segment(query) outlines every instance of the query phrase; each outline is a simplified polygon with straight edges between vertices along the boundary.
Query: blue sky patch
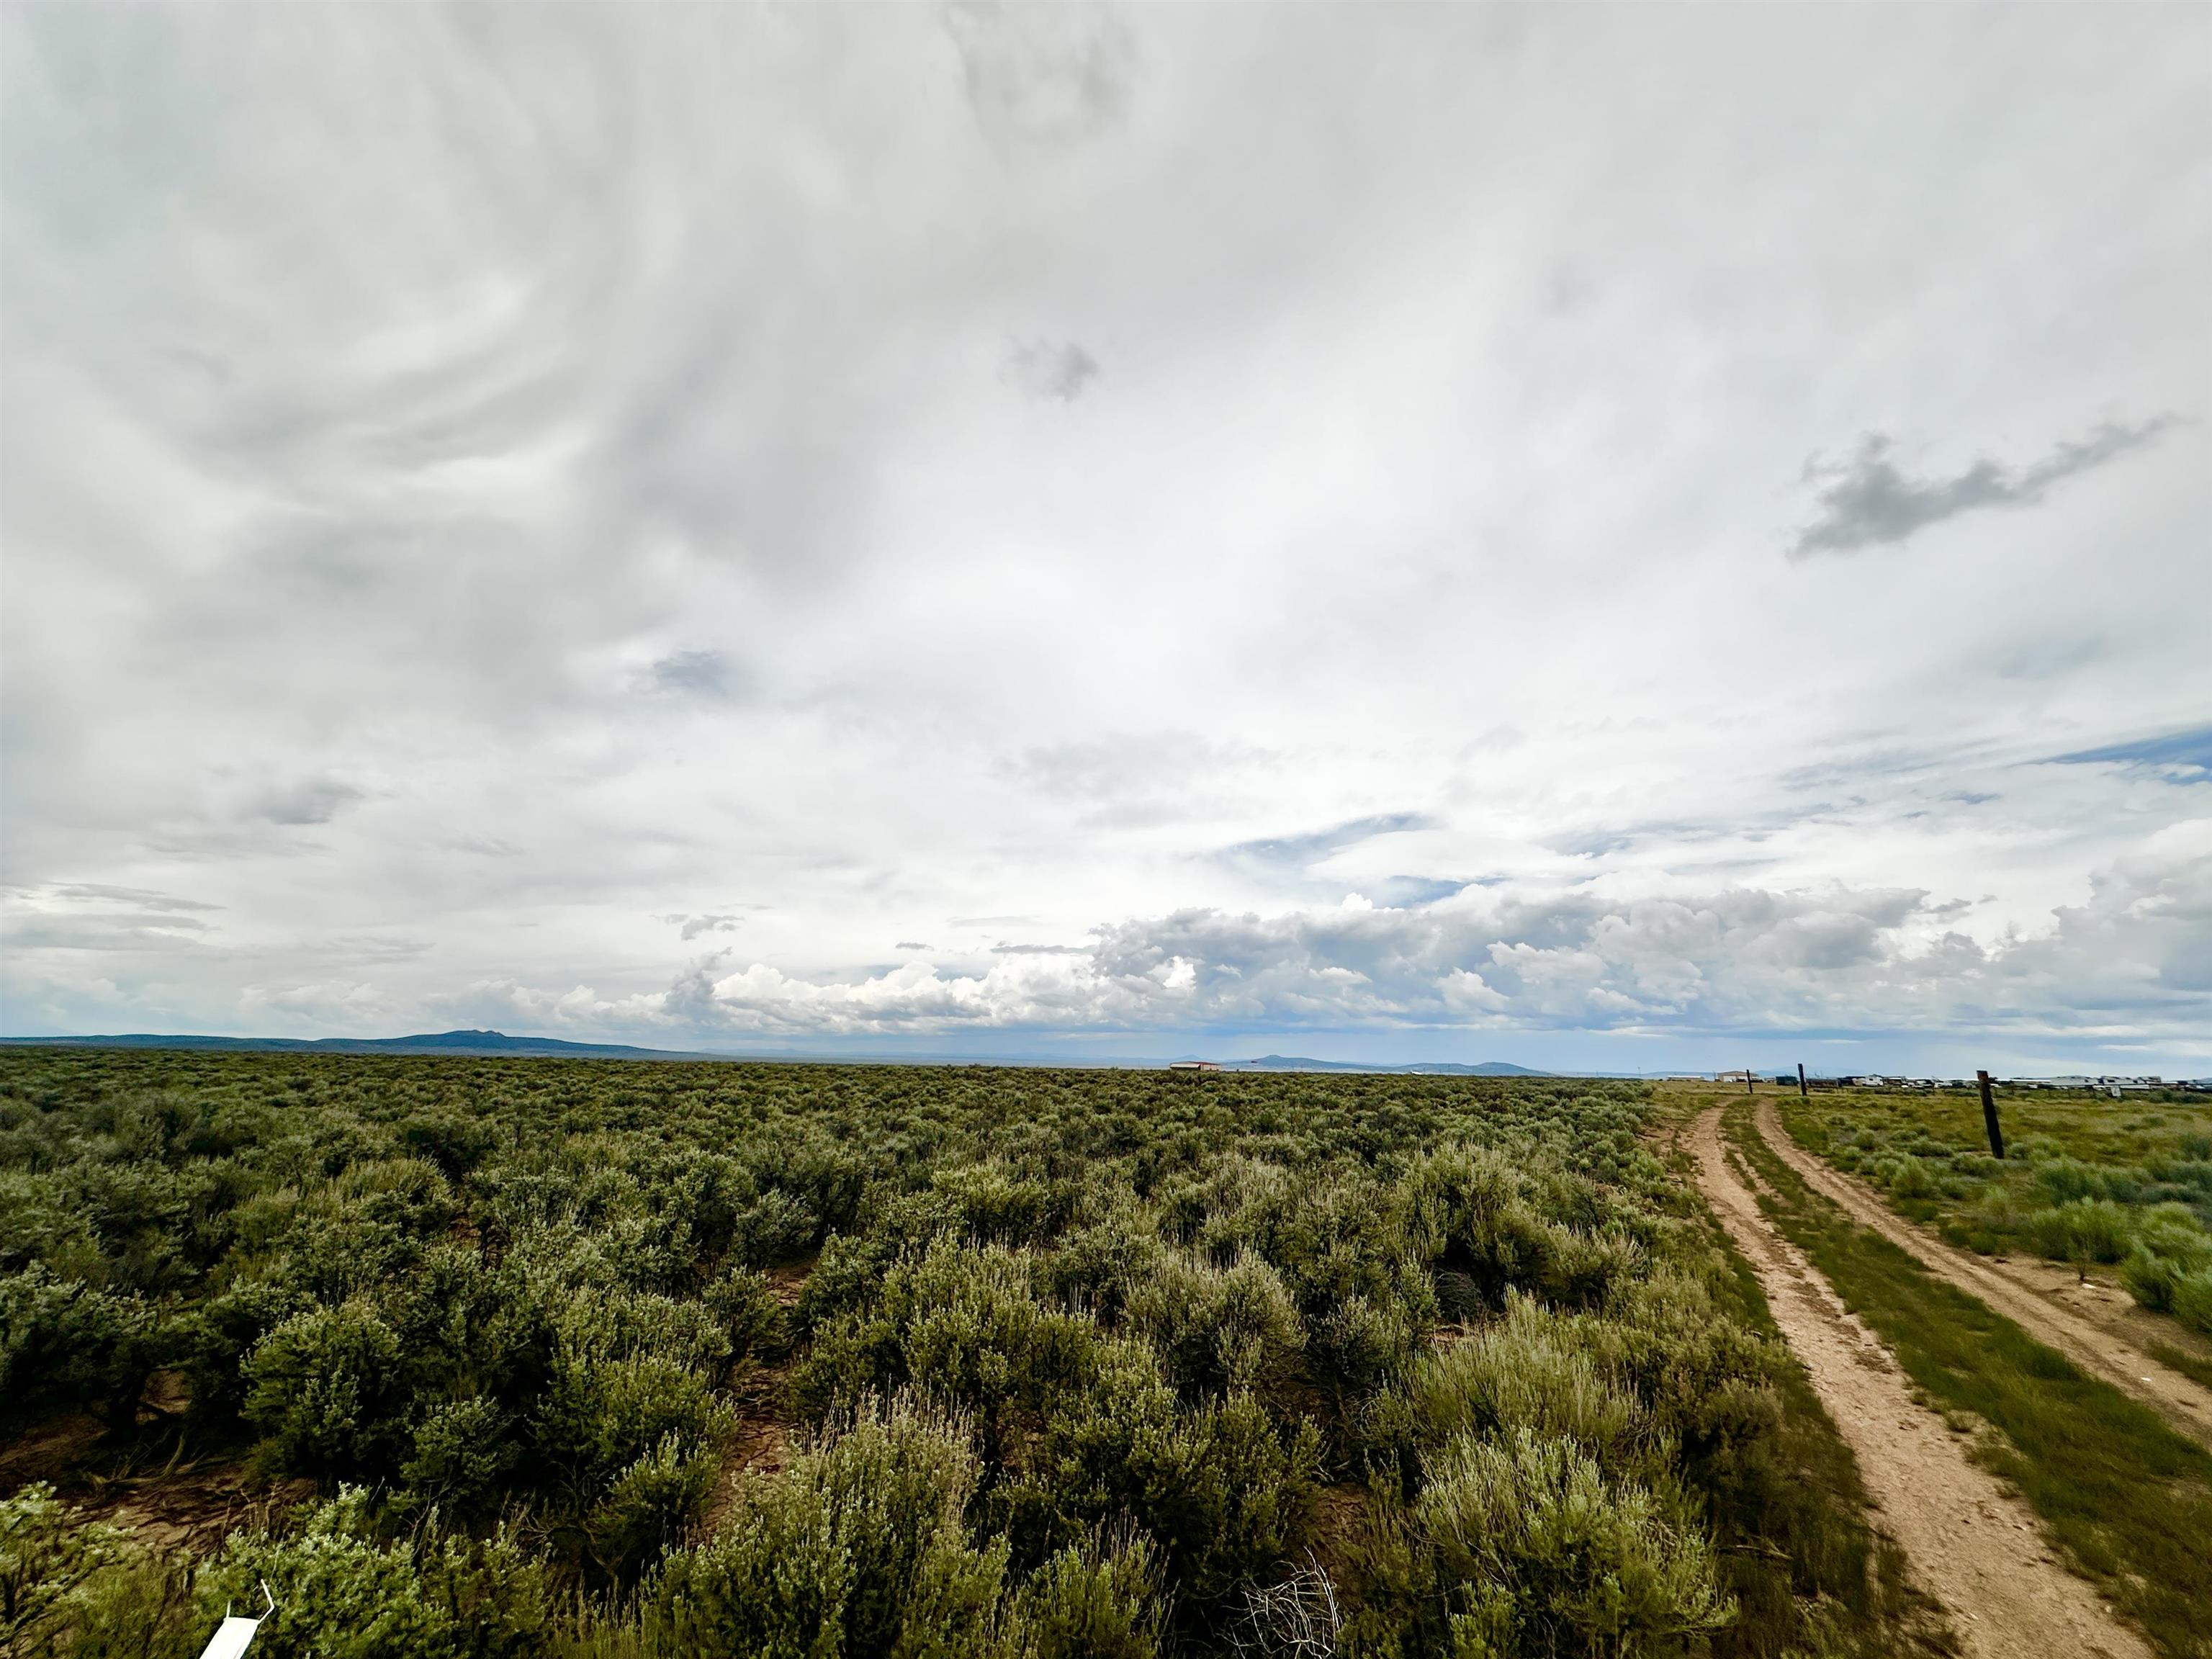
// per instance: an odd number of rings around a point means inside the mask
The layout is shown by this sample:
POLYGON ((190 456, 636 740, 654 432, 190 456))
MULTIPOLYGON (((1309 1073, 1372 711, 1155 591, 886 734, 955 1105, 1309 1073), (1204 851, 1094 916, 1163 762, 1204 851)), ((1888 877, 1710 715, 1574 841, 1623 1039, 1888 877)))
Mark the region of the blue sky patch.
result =
POLYGON ((2060 763, 2105 763, 2137 765, 2190 767, 2212 775, 2212 724, 2162 735, 2053 757, 2060 763))

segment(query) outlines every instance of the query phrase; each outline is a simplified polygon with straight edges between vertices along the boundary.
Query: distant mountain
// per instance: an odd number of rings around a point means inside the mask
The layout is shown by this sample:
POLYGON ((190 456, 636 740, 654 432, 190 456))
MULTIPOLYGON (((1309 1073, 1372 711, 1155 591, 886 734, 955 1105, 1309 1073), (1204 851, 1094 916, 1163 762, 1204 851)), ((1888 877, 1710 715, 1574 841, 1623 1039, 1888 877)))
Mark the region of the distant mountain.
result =
POLYGON ((664 1060, 720 1058, 700 1054, 657 1050, 626 1045, 595 1044, 535 1037, 518 1037, 488 1030, 466 1030, 382 1039, 350 1038, 304 1039, 143 1034, 100 1036, 0 1038, 0 1042, 11 1046, 57 1046, 155 1049, 351 1054, 548 1056, 664 1060))
POLYGON ((1470 1065, 1449 1062, 1419 1062, 1395 1065, 1334 1061, 1272 1054, 1252 1060, 1226 1062, 1229 1067, 1245 1070, 1329 1072, 1423 1075, 1476 1076, 1550 1076, 1553 1073, 1503 1062, 1491 1061, 1470 1065))
MULTIPOLYGON (((1066 1066, 1066 1057, 795 1054, 710 1054, 514 1036, 489 1030, 465 1030, 386 1038, 327 1038, 236 1037, 197 1035, 131 1034, 0 1038, 0 1045, 194 1051, 416 1055, 559 1057, 643 1060, 765 1060, 823 1063, 913 1065, 1066 1066)), ((1271 1054, 1257 1059, 1222 1062, 1224 1070, 1468 1076, 1548 1076, 1555 1074, 1497 1061, 1472 1065, 1434 1061, 1394 1065, 1335 1061, 1271 1054)), ((1093 1060, 1076 1064, 1148 1067, 1164 1063, 1148 1060, 1093 1060)))

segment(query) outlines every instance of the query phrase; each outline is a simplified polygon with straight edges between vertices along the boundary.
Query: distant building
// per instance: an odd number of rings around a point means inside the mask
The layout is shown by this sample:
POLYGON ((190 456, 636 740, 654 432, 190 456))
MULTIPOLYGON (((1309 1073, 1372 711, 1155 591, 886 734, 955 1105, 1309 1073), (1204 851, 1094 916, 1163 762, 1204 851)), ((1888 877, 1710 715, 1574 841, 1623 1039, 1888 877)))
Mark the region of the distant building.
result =
POLYGON ((1193 1073, 1207 1073, 1218 1072, 1221 1068, 1218 1063, 1202 1060, 1179 1060, 1170 1063, 1169 1069, 1173 1072, 1193 1073))

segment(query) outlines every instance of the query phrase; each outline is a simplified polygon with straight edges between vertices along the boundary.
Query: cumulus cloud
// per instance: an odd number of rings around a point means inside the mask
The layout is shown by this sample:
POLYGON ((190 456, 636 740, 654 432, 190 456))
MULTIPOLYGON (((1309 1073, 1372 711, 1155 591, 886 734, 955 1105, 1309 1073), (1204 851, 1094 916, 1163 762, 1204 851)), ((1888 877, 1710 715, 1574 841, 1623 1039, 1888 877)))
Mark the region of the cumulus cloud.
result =
POLYGON ((2138 424, 2102 423, 2084 438, 2060 442, 2047 456, 2017 470, 1984 457, 1952 477, 1915 478, 1904 473, 1892 459, 1893 441, 1881 432, 1866 434, 1850 459, 1838 463, 1815 457, 1806 465, 1805 478, 1817 483, 1818 517, 1802 529, 1789 550, 1793 559, 1904 542, 1923 528, 1977 509, 2038 504, 2053 486, 2144 447, 2178 422, 2178 416, 2166 413, 2138 424))
MULTIPOLYGON (((2171 1034, 2212 1021, 2212 825, 2195 825, 2098 875, 2086 903, 2057 908, 2041 929, 1977 940, 1954 925, 1960 907, 1915 890, 1838 887, 1793 891, 1740 887, 1625 897, 1595 890, 1408 910, 1358 904, 1264 915, 1196 908, 1104 927, 1091 949, 1009 947, 980 973, 919 962, 857 976, 802 976, 757 961, 732 970, 726 955, 702 960, 659 997, 633 1000, 623 1011, 697 1033, 844 1034, 1087 1027, 1137 1030, 1453 1028, 1480 1030, 1807 1031, 1842 1024, 1893 1030, 2171 1034)), ((569 1012, 604 1019, 615 1007, 571 996, 569 1012)))

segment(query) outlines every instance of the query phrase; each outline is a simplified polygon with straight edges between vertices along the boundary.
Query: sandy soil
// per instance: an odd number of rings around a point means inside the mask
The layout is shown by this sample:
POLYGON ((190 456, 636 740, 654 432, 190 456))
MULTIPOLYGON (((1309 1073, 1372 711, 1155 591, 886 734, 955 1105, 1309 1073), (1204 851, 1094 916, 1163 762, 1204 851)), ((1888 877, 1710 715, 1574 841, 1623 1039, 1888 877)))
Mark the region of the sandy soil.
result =
MULTIPOLYGON (((735 1510, 746 1477, 779 1474, 792 1461, 795 1428, 787 1415, 783 1392, 798 1356, 787 1354, 771 1363, 747 1365, 732 1389, 739 1419, 738 1431, 704 1510, 698 1530, 702 1537, 711 1536, 735 1510)), ((799 1261, 769 1270, 771 1294, 787 1313, 795 1308, 819 1258, 818 1252, 799 1261)))
POLYGON ((2153 1651, 2086 1583, 2060 1566, 2024 1504, 1967 1455, 1966 1443, 1937 1413, 1914 1402, 1907 1379, 1879 1340, 1845 1309, 1832 1288, 1761 1213, 1746 1179, 1723 1151, 1717 1108, 1698 1116, 1687 1139, 1705 1196, 1733 1241, 1755 1270, 1780 1329, 1805 1368, 1817 1395, 1854 1452, 1885 1530, 1905 1552, 1916 1583, 1948 1610, 1968 1659, 2038 1659, 2061 1653, 2115 1659, 2148 1659, 2153 1651))
POLYGON ((1971 1293, 2089 1373, 2156 1410, 2178 1431, 2212 1449, 2212 1390, 2152 1359, 2142 1344, 2161 1340, 2179 1347, 2192 1344, 2192 1334, 2136 1309, 2123 1288, 2106 1283, 2078 1285, 2074 1270, 2050 1264, 1982 1257, 1950 1245, 1933 1231, 1898 1216, 1872 1189, 1826 1164, 1790 1139, 1771 1103, 1762 1099, 1756 1109, 1758 1125, 1768 1145, 1815 1189, 1836 1203, 1860 1224, 1881 1234, 1941 1277, 1971 1293))

